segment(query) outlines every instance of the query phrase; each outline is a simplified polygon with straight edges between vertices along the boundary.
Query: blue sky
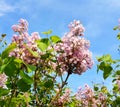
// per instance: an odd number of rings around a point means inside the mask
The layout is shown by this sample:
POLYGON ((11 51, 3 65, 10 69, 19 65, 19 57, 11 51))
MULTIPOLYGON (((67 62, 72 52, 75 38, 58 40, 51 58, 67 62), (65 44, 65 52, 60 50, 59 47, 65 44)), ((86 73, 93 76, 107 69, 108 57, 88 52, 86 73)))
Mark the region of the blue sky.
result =
MULTIPOLYGON (((67 27, 69 23, 75 19, 81 21, 86 30, 85 33, 85 38, 91 41, 91 47, 90 49, 93 53, 93 58, 95 62, 95 64, 97 63, 95 59, 96 56, 98 56, 109 53, 114 57, 112 58, 118 58, 119 56, 117 50, 119 43, 116 38, 116 36, 118 32, 114 31, 113 32, 113 27, 117 25, 118 24, 118 20, 120 17, 120 0, 0 0, 0 34, 5 33, 7 34, 7 41, 10 42, 13 32, 11 28, 12 25, 16 23, 21 18, 25 18, 29 23, 29 33, 31 33, 35 31, 42 32, 51 29, 53 30, 53 34, 59 35, 61 38, 64 34, 64 33, 68 31, 67 27)), ((109 78, 107 81, 103 81, 102 75, 101 71, 98 75, 96 72, 96 67, 94 64, 94 67, 83 74, 79 76, 80 75, 72 75, 69 79, 69 86, 74 90, 75 90, 80 86, 82 86, 87 83, 88 83, 90 86, 92 81, 101 83, 104 82, 109 87, 111 87, 111 83, 109 78)), ((43 37, 42 33, 41 36, 43 37)))

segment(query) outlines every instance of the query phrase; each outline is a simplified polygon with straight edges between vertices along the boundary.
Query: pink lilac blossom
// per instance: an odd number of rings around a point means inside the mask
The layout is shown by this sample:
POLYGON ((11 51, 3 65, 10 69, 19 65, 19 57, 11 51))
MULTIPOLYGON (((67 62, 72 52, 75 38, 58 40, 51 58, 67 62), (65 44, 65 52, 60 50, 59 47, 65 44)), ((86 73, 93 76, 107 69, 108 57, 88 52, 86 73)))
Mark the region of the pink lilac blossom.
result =
POLYGON ((85 29, 82 24, 81 24, 79 20, 75 20, 68 25, 68 26, 70 30, 69 35, 74 36, 83 36, 84 34, 82 33, 86 30, 85 29))
POLYGON ((65 35, 62 39, 62 42, 55 45, 54 47, 57 53, 57 59, 59 63, 59 64, 61 67, 60 69, 61 73, 66 72, 72 73, 79 74, 79 75, 87 70, 87 69, 92 67, 93 63, 92 57, 92 53, 89 51, 90 43, 89 41, 83 38, 82 38, 78 36, 82 36, 83 34, 84 29, 82 25, 79 21, 75 21, 69 25, 70 31, 70 32, 65 35))
POLYGON ((5 83, 7 80, 7 76, 3 73, 4 74, 0 74, 0 87, 5 88, 6 87, 5 83))
POLYGON ((20 32, 18 33, 23 32, 29 31, 28 30, 28 22, 24 19, 20 19, 19 22, 19 24, 11 26, 13 27, 11 28, 15 31, 13 32, 20 32))
POLYGON ((63 105, 66 103, 70 102, 70 98, 71 90, 69 89, 65 89, 65 93, 59 98, 56 105, 61 107, 63 105))
POLYGON ((13 56, 21 59, 25 62, 29 64, 31 64, 36 65, 39 61, 40 59, 39 58, 34 56, 30 51, 30 50, 39 54, 40 54, 36 43, 35 42, 35 41, 40 39, 39 33, 38 32, 34 32, 30 35, 32 36, 29 36, 28 31, 28 22, 26 20, 22 19, 20 19, 19 24, 15 25, 12 26, 12 29, 16 32, 18 32, 17 36, 16 34, 13 35, 12 42, 17 44, 17 46, 9 55, 10 57, 13 56))
POLYGON ((116 80, 116 84, 118 85, 119 92, 120 90, 120 80, 116 80))
POLYGON ((83 88, 79 88, 76 94, 75 95, 76 100, 81 102, 79 103, 81 104, 77 104, 79 105, 77 106, 82 105, 82 107, 90 107, 88 106, 93 107, 98 107, 98 106, 102 107, 106 107, 106 97, 101 91, 98 95, 98 99, 96 96, 93 90, 87 85, 86 84, 84 90, 83 88))

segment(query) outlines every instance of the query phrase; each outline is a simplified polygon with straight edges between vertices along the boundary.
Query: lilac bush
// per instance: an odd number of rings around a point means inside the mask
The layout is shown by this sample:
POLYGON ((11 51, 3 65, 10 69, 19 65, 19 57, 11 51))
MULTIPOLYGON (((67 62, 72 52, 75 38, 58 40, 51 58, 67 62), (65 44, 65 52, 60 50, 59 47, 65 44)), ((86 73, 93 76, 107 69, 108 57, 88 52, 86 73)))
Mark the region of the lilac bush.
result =
MULTIPOLYGON (((120 103, 120 79, 119 60, 113 60, 111 56, 108 54, 101 57, 97 58, 99 63, 97 66, 98 70, 103 71, 103 78, 105 79, 112 75, 113 79, 113 88, 110 93, 106 86, 97 86, 95 83, 93 88, 87 85, 83 88, 79 88, 77 92, 73 93, 71 89, 67 87, 69 77, 75 74, 80 75, 93 67, 92 53, 89 49, 90 47, 90 42, 84 38, 84 33, 85 29, 79 20, 75 20, 68 25, 69 31, 61 39, 59 36, 53 35, 51 29, 46 32, 41 32, 47 36, 45 38, 41 38, 38 32, 34 32, 31 34, 28 33, 28 22, 24 19, 20 19, 18 24, 13 25, 12 28, 15 33, 12 38, 12 42, 0 53, 0 106, 3 107, 119 107, 120 103), (58 80, 59 77, 59 82, 58 80)), ((3 43, 2 40, 5 36, 3 33, 0 43, 3 43)), ((119 26, 118 26, 113 29, 119 29, 119 26)), ((120 37, 118 34, 117 38, 119 39, 120 37)))

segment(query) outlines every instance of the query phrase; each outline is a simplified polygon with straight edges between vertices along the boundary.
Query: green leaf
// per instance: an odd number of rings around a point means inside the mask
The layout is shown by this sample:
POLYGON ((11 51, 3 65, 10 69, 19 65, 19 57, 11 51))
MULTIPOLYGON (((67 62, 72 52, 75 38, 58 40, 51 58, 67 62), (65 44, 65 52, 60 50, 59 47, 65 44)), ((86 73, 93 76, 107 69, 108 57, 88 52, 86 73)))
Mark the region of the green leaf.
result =
POLYGON ((47 49, 50 44, 50 43, 49 39, 46 38, 36 41, 38 46, 41 51, 43 51, 47 50, 47 49))
POLYGON ((53 84, 54 85, 52 80, 50 79, 48 80, 44 83, 44 86, 47 88, 53 88, 53 84))
POLYGON ((116 83, 113 88, 114 93, 115 92, 118 91, 118 85, 116 83))
POLYGON ((58 36, 54 35, 50 37, 51 41, 54 43, 60 42, 61 40, 58 36))
POLYGON ((103 57, 97 57, 98 62, 104 61, 107 62, 113 62, 113 61, 110 54, 106 54, 106 55, 101 56, 103 57))
POLYGON ((111 73, 113 69, 110 65, 108 65, 104 67, 103 78, 105 79, 110 76, 111 73))
POLYGON ((21 70, 20 75, 25 82, 29 85, 30 85, 34 82, 33 81, 32 77, 31 77, 28 75, 23 71, 22 72, 21 70))
POLYGON ((94 85, 94 90, 96 91, 100 90, 98 89, 100 88, 94 85))
POLYGON ((120 39, 120 33, 118 33, 117 38, 119 41, 120 39))
POLYGON ((51 54, 49 53, 45 53, 47 54, 41 55, 41 59, 45 59, 49 58, 51 54))
POLYGON ((48 38, 44 38, 39 40, 41 41, 39 42, 42 42, 46 44, 48 47, 50 44, 50 42, 48 38))
POLYGON ((120 75, 120 70, 117 70, 116 73, 118 75, 120 75))
POLYGON ((6 101, 4 100, 0 100, 0 107, 5 107, 6 101))
POLYGON ((118 26, 116 26, 112 29, 115 30, 119 29, 118 28, 118 26))
POLYGON ((107 95, 108 91, 106 86, 102 86, 101 88, 101 92, 106 93, 107 95))
POLYGON ((38 53, 33 51, 28 47, 27 48, 31 54, 35 57, 38 57, 40 55, 38 53))
POLYGON ((101 62, 99 66, 98 64, 98 68, 101 70, 104 70, 105 64, 105 62, 101 62))
POLYGON ((29 72, 31 72, 36 70, 36 66, 23 63, 26 65, 28 73, 29 72))
POLYGON ((42 34, 48 35, 52 33, 52 30, 49 30, 45 32, 42 32, 42 34))
POLYGON ((7 76, 12 76, 16 73, 17 73, 18 70, 17 65, 18 65, 14 60, 13 58, 10 58, 7 64, 3 65, 2 71, 3 70, 7 76))
POLYGON ((28 91, 31 87, 32 86, 27 83, 26 82, 24 79, 20 79, 17 84, 18 88, 22 91, 24 92, 28 91))
POLYGON ((114 82, 118 79, 113 79, 112 82, 114 82))
POLYGON ((14 61, 20 64, 24 62, 20 59, 17 59, 17 57, 14 61))
POLYGON ((2 53, 2 59, 6 58, 7 56, 8 58, 9 53, 14 49, 16 48, 16 44, 14 43, 10 44, 2 53))
POLYGON ((2 34, 2 36, 1 34, 2 38, 6 37, 6 34, 2 34))
POLYGON ((44 43, 40 42, 39 41, 38 46, 41 51, 45 51, 47 49, 47 45, 44 43))
POLYGON ((111 73, 113 69, 110 64, 103 62, 102 61, 98 67, 98 71, 99 69, 103 71, 103 78, 105 79, 110 76, 111 73))
POLYGON ((10 90, 6 89, 0 88, 0 96, 8 95, 9 91, 10 90))

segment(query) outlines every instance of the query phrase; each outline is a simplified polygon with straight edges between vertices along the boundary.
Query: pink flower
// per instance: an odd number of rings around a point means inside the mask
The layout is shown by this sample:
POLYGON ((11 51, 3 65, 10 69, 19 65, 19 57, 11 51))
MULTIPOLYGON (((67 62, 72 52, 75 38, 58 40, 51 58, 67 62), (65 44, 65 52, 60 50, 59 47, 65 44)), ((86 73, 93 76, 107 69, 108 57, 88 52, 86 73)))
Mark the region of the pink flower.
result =
POLYGON ((70 89, 66 89, 64 94, 58 99, 58 103, 61 104, 65 103, 70 101, 70 97, 71 91, 70 89))
POLYGON ((17 44, 17 46, 12 52, 11 51, 9 55, 10 57, 13 56, 17 58, 19 58, 23 60, 25 62, 29 64, 33 64, 34 65, 39 63, 40 57, 39 58, 34 56, 33 55, 30 51, 30 50, 39 54, 40 54, 39 51, 39 50, 36 43, 35 42, 35 41, 40 39, 39 33, 37 32, 32 33, 31 36, 29 36, 28 31, 28 23, 25 19, 21 19, 20 18, 19 23, 20 24, 14 25, 12 27, 15 32, 18 32, 18 35, 14 34, 12 39, 12 43, 13 42, 17 44))
POLYGON ((19 24, 15 25, 12 26, 13 31, 21 33, 29 31, 28 30, 28 22, 24 19, 20 19, 19 22, 19 24))
POLYGON ((78 36, 72 36, 70 35, 69 37, 69 33, 62 38, 62 43, 59 43, 54 46, 55 50, 57 51, 58 55, 57 54, 58 61, 62 69, 61 73, 65 72, 69 72, 70 69, 70 73, 72 73, 81 74, 81 73, 86 71, 87 69, 92 67, 93 63, 92 57, 92 53, 89 50, 90 45, 89 41, 83 38, 79 38, 78 36))
POLYGON ((117 80, 116 83, 118 86, 119 92, 120 90, 120 80, 117 80))
POLYGON ((5 83, 7 80, 7 76, 3 73, 4 74, 0 74, 0 87, 5 88, 5 83))
POLYGON ((68 27, 69 27, 70 31, 69 34, 72 36, 83 36, 83 33, 85 30, 83 26, 80 22, 79 20, 74 20, 74 21, 70 23, 68 27))
POLYGON ((106 97, 102 92, 98 93, 97 97, 98 96, 97 98, 96 95, 92 89, 87 85, 85 85, 85 88, 79 88, 76 94, 75 95, 76 100, 80 101, 80 104, 85 107, 91 106, 89 107, 98 107, 98 106, 102 107, 106 107, 106 97))
POLYGON ((35 41, 40 39, 40 36, 38 32, 33 32, 31 35, 31 40, 35 41))

